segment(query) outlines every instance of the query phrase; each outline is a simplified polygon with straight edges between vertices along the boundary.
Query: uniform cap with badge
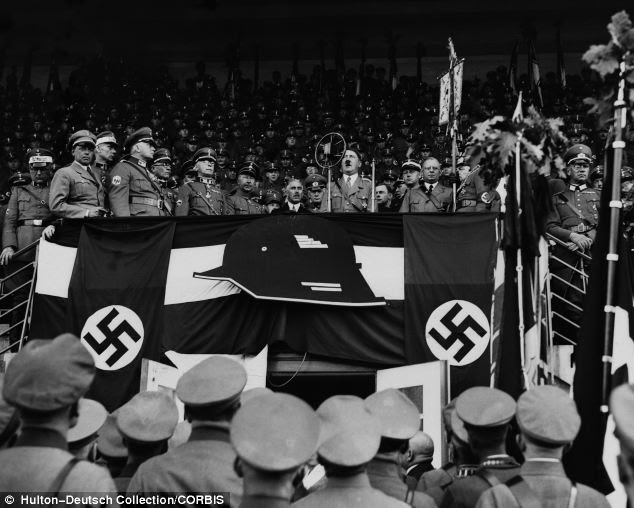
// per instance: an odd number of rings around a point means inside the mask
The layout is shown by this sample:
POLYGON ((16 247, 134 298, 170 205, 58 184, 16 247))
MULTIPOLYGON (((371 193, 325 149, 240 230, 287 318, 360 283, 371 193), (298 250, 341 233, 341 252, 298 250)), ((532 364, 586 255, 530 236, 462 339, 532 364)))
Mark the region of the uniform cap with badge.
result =
POLYGON ((412 401, 402 392, 394 388, 390 388, 372 394, 365 399, 366 406, 369 410, 379 421, 382 436, 386 438, 398 440, 408 440, 415 435, 420 428, 420 413, 412 401))
POLYGON ((252 177, 257 179, 259 173, 259 169, 257 164, 253 162, 248 162, 243 164, 240 168, 238 172, 238 176, 243 174, 252 176, 252 177))
POLYGON ((232 419, 230 433, 232 443, 240 459, 258 470, 274 473, 290 471, 306 463, 318 448, 320 433, 320 423, 316 413, 307 403, 292 395, 281 393, 273 393, 254 397, 244 403, 232 419))
POLYGON ((45 167, 49 165, 52 165, 54 161, 52 152, 49 150, 41 148, 33 148, 27 151, 27 161, 30 167, 45 167))
POLYGON ((130 152, 131 148, 136 144, 142 142, 147 143, 156 147, 156 142, 153 138, 153 134, 151 128, 147 127, 143 127, 135 131, 129 135, 126 139, 124 143, 124 148, 126 152, 130 152))
POLYGON ((236 361, 229 358, 213 356, 202 361, 183 374, 177 383, 176 392, 179 399, 187 406, 212 408, 220 412, 234 405, 239 399, 241 393, 247 381, 247 374, 243 366, 236 361))
POLYGON ((106 143, 112 144, 116 146, 118 146, 115 135, 112 131, 104 131, 98 134, 97 133, 95 144, 98 145, 106 143))
POLYGON ((404 161, 401 167, 403 173, 407 171, 415 171, 419 172, 422 171, 422 167, 420 163, 414 160, 410 159, 404 161))
POLYGON ((72 405, 86 393, 92 382, 96 371, 93 358, 77 337, 71 334, 63 334, 51 340, 31 340, 24 347, 10 362, 5 375, 3 390, 3 396, 8 403, 16 407, 34 411, 49 412, 59 410, 72 405))
POLYGON ((577 144, 570 147, 565 153, 563 158, 567 166, 574 162, 579 161, 583 161, 592 164, 593 160, 593 154, 591 149, 587 145, 581 144, 577 144))
POLYGON ((178 422, 178 410, 174 401, 166 393, 157 391, 145 391, 137 394, 123 406, 119 409, 116 419, 116 424, 120 433, 126 438, 145 443, 156 442, 169 439, 173 434, 178 422))
POLYGON ((349 395, 338 395, 329 398, 321 404, 316 411, 321 423, 321 434, 318 454, 329 463, 346 467, 353 467, 368 463, 377 453, 380 445, 381 437, 381 428, 378 418, 371 413, 362 399, 358 397, 349 395))
POLYGON ((96 143, 96 139, 93 133, 88 130, 80 130, 75 132, 70 136, 68 145, 71 150, 78 144, 88 144, 94 147, 96 143))
POLYGON ((580 429, 581 420, 575 403, 568 394, 558 387, 545 385, 535 387, 523 393, 519 398, 517 404, 517 413, 516 417, 518 425, 524 435, 543 444, 554 446, 562 446, 572 442, 580 429))
POLYGON ((193 157, 194 163, 201 161, 210 161, 214 163, 216 162, 216 151, 211 148, 205 147, 196 151, 193 157))
POLYGON ((165 148, 160 148, 155 151, 153 161, 155 165, 160 163, 166 165, 170 165, 173 163, 169 149, 165 148))
POLYGON ((326 178, 319 174, 312 174, 307 177, 304 182, 307 189, 308 190, 324 189, 327 184, 326 178))

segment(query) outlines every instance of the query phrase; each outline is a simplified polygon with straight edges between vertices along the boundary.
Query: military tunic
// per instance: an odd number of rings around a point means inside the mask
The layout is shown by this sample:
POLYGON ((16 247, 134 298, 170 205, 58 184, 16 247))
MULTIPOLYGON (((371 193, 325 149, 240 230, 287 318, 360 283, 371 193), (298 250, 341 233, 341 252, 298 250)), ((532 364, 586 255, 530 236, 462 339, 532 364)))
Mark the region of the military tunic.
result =
POLYGON ((109 203, 114 216, 118 217, 139 216, 163 216, 168 215, 163 206, 161 189, 153 178, 148 169, 145 161, 133 156, 128 156, 114 166, 110 174, 108 190, 109 203))
MULTIPOLYGON (((67 450, 66 439, 60 433, 47 429, 25 428, 13 447, 0 451, 0 490, 6 492, 50 493, 50 489, 59 473, 73 457, 67 450)), ((116 489, 107 469, 85 461, 79 461, 70 471, 59 490, 60 494, 69 493, 91 493, 103 496, 108 495, 114 500, 116 499, 116 489)), ((118 506, 115 501, 111 506, 118 506)))
POLYGON ((208 185, 200 181, 184 183, 179 189, 178 196, 176 203, 176 216, 201 215, 229 215, 233 213, 232 207, 228 204, 224 193, 214 185, 208 185))
POLYGON ((446 490, 457 478, 462 478, 473 475, 478 465, 462 465, 457 467, 452 463, 448 463, 440 469, 429 471, 422 475, 416 487, 416 490, 423 492, 432 497, 439 507, 446 490))
POLYGON ((128 494, 139 493, 158 493, 191 492, 195 493, 230 492, 230 506, 235 507, 239 506, 242 495, 242 481, 236 474, 233 468, 236 454, 229 440, 228 425, 208 423, 194 427, 188 441, 162 455, 149 459, 141 465, 128 485, 128 494))
MULTIPOLYGON (((48 186, 43 187, 30 184, 23 187, 19 186, 13 187, 5 215, 2 236, 2 248, 13 247, 16 251, 23 248, 39 239, 44 228, 56 219, 48 207, 50 190, 48 186)), ((35 257, 35 249, 31 252, 23 255, 19 260, 27 262, 33 261, 35 257)))
POLYGON ((400 213, 415 212, 445 212, 449 210, 452 202, 452 190, 438 183, 435 184, 430 195, 424 191, 421 182, 421 186, 417 186, 411 189, 406 193, 400 208, 400 213))
POLYGON ((487 203, 482 200, 484 194, 495 191, 485 184, 483 179, 480 175, 480 169, 471 172, 457 190, 457 196, 456 211, 461 213, 470 212, 482 212, 491 210, 493 203, 487 203))
MULTIPOLYGON (((318 508, 322 507, 335 508, 407 508, 409 505, 403 501, 394 498, 371 486, 368 476, 365 472, 347 477, 328 477, 326 486, 322 489, 310 494, 291 505, 296 508, 318 508)), ((425 507, 434 505, 421 505, 425 507)))
POLYGON ((596 225, 598 224, 599 212, 600 195, 598 191, 587 187, 585 184, 580 186, 571 186, 562 193, 567 200, 561 198, 559 195, 554 197, 555 210, 548 215, 547 232, 551 234, 560 240, 566 242, 570 241, 571 232, 577 232, 594 238, 596 225))
POLYGON ((423 493, 408 488, 403 477, 400 464, 398 462, 395 454, 379 454, 367 465, 367 473, 372 487, 381 491, 385 494, 401 501, 409 503, 407 499, 413 497, 412 506, 420 508, 433 508, 436 506, 432 498, 423 493))
POLYGON ((72 164, 58 170, 53 177, 50 188, 49 205, 51 212, 57 216, 67 218, 85 218, 87 210, 94 210, 105 207, 105 190, 99 178, 90 167, 90 170, 75 161, 72 164))
MULTIPOLYGON (((562 464, 558 461, 554 462, 536 459, 529 459, 520 467, 520 475, 530 488, 539 501, 542 508, 554 508, 565 507, 569 505, 572 484, 565 474, 562 464)), ((480 497, 476 506, 478 508, 509 508, 520 507, 514 495, 507 485, 497 485, 483 493, 480 497)), ((576 500, 574 506, 576 508, 606 508, 610 505, 604 496, 595 490, 584 485, 578 484, 576 500)))
POLYGON ((262 214, 266 213, 265 208, 254 200, 251 196, 251 194, 247 194, 237 187, 228 196, 227 202, 229 209, 233 210, 233 213, 237 215, 252 214, 262 214))
POLYGON ((456 479, 446 490, 439 508, 471 508, 475 507, 479 496, 492 485, 482 475, 492 475, 501 483, 505 482, 519 473, 519 464, 508 455, 496 455, 488 457, 480 463, 479 467, 473 475, 463 478, 456 479))
POLYGON ((337 182, 330 185, 331 199, 331 208, 332 212, 341 213, 352 213, 367 212, 371 197, 371 182, 364 180, 359 174, 356 180, 349 189, 342 176, 337 182))

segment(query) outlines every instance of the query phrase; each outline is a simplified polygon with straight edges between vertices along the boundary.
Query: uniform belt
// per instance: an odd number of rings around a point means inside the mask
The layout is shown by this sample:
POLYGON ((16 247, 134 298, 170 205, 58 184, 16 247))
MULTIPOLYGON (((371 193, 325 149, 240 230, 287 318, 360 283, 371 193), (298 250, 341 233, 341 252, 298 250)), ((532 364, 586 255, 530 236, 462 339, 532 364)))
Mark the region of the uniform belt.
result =
POLYGON ((477 201, 476 200, 462 199, 464 200, 459 200, 457 204, 457 207, 460 208, 471 206, 475 206, 477 205, 477 201))
POLYGON ((163 209, 164 205, 163 200, 159 199, 159 200, 148 198, 134 197, 130 197, 130 203, 135 204, 143 204, 151 206, 155 206, 159 209, 163 209))
POLYGON ((569 226, 567 229, 571 231, 579 233, 583 233, 588 232, 596 228, 596 225, 579 224, 574 226, 569 226))
POLYGON ((26 220, 18 220, 18 226, 39 226, 44 227, 49 225, 53 223, 53 221, 52 220, 40 219, 30 219, 26 220))

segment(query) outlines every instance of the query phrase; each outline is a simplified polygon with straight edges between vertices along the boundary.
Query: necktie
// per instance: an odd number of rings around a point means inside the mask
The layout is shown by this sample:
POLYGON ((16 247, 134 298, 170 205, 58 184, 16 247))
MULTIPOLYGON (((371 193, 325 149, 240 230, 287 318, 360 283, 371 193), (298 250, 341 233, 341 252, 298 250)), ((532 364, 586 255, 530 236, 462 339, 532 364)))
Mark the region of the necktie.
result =
POLYGON ((346 179, 346 185, 350 190, 351 186, 351 176, 347 176, 346 179))
POLYGON ((431 185, 427 185, 426 188, 426 193, 428 196, 431 195, 431 194, 433 190, 433 186, 431 185))

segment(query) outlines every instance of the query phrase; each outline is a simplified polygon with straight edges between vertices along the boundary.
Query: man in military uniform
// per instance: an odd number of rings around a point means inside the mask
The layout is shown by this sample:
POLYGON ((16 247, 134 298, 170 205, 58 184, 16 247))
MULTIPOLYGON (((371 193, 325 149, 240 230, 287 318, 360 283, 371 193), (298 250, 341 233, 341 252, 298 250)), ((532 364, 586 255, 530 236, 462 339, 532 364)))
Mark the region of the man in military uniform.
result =
POLYGON ((401 391, 394 389, 387 389, 375 393, 366 398, 365 404, 370 413, 378 420, 381 439, 377 453, 367 466, 368 475, 372 486, 386 494, 399 500, 418 507, 434 507, 433 500, 424 494, 406 485, 403 479, 402 470, 403 456, 409 447, 409 441, 420 428, 420 415, 415 405, 401 391))
POLYGON ((78 417, 77 422, 69 431, 67 435, 68 449, 71 454, 78 458, 92 462, 96 461, 96 441, 98 432, 105 422, 108 413, 104 406, 97 401, 85 398, 81 398, 78 402, 78 417))
POLYGON ((178 409, 173 399, 163 392, 155 391, 145 391, 137 394, 128 402, 118 410, 116 418, 116 426, 121 435, 128 452, 127 462, 120 474, 115 480, 117 491, 121 494, 125 494, 131 479, 142 464, 151 458, 165 453, 168 448, 168 441, 174 433, 179 420, 178 409))
POLYGON ((175 190, 176 182, 172 175, 172 170, 173 164, 169 150, 166 147, 155 150, 154 159, 151 166, 151 172, 161 190, 164 208, 168 216, 175 215, 177 196, 175 190))
POLYGON ((282 183, 280 180, 280 169, 277 162, 265 162, 265 177, 262 183, 261 188, 265 191, 269 189, 272 189, 280 191, 282 190, 282 183))
POLYGON ((253 199, 252 196, 258 172, 258 168, 255 163, 252 162, 243 164, 238 173, 237 180, 238 187, 229 193, 228 200, 229 207, 233 210, 236 215, 251 214, 260 214, 265 213, 264 208, 253 199))
MULTIPOLYGON (((320 434, 320 423, 315 411, 307 404, 295 396, 279 393, 263 393, 250 398, 245 401, 232 420, 230 436, 238 457, 236 468, 239 475, 243 477, 243 487, 244 495, 240 508, 276 508, 289 507, 294 490, 293 482, 299 470, 314 454, 318 446, 320 434)), ((238 503, 231 497, 231 506, 238 503)))
POLYGON ((472 170, 468 164, 464 162, 458 167, 458 173, 460 177, 460 183, 456 192, 457 196, 456 211, 461 213, 474 212, 499 211, 500 198, 497 192, 490 186, 485 184, 484 180, 480 174, 482 168, 478 166, 472 170))
MULTIPOLYGON (((573 251, 589 252, 595 237, 599 216, 600 192, 587 186, 587 180, 592 161, 592 151, 586 145, 574 145, 564 154, 569 180, 568 185, 564 185, 560 180, 550 180, 551 190, 553 194, 554 210, 548 214, 546 231, 568 246, 556 245, 553 252, 557 258, 578 269, 583 267, 583 260, 573 251)), ((551 289, 577 306, 582 307, 582 292, 570 288, 569 283, 578 288, 584 287, 582 277, 571 268, 555 261, 551 267, 551 272, 564 281, 553 278, 551 282, 551 289)), ((555 311, 575 323, 580 322, 581 312, 557 299, 553 301, 555 311)), ((555 319, 553 325, 560 334, 575 341, 577 329, 564 320, 555 319)))
POLYGON ((100 178, 93 170, 91 166, 94 153, 96 137, 87 130, 80 130, 71 135, 69 144, 74 160, 72 164, 58 170, 52 179, 49 200, 49 207, 54 215, 64 218, 74 218, 97 217, 106 215, 105 200, 105 190, 100 178))
MULTIPOLYGON (((379 507, 404 508, 411 506, 404 501, 394 498, 371 485, 367 471, 368 465, 379 450, 381 439, 381 428, 378 419, 370 413, 363 400, 355 396, 339 395, 325 400, 316 411, 320 419, 322 436, 320 446, 317 451, 318 459, 325 469, 327 480, 325 487, 310 494, 293 504, 298 508, 360 506, 371 508, 379 507)), ((414 506, 433 507, 433 503, 427 502, 414 506)), ((421 496, 426 502, 428 497, 421 496)))
POLYGON ((561 462, 565 446, 569 445, 577 435, 581 422, 575 403, 566 392, 555 386, 537 386, 523 393, 518 400, 516 417, 524 447, 525 462, 521 467, 518 475, 503 483, 494 486, 481 495, 476 508, 520 508, 524 506, 572 506, 578 508, 607 508, 611 505, 602 494, 593 489, 581 484, 573 484, 567 477, 561 462))
POLYGON ((404 199, 400 209, 400 213, 413 212, 445 212, 449 211, 452 201, 452 190, 440 184, 438 180, 440 175, 440 165, 437 159, 430 157, 423 162, 421 174, 421 182, 418 187, 410 188, 404 199))
MULTIPOLYGON (((6 281, 6 292, 17 290, 12 297, 13 306, 28 300, 29 287, 17 289, 32 278, 32 269, 22 269, 35 260, 36 249, 34 249, 14 259, 15 252, 26 247, 39 239, 46 227, 52 223, 55 219, 48 206, 51 174, 54 162, 52 155, 48 150, 38 148, 29 150, 26 158, 30 174, 31 183, 13 187, 4 218, 2 234, 2 251, 0 255, 0 265, 8 266, 8 272, 15 274, 6 281)), ((12 341, 20 339, 21 328, 18 324, 25 315, 25 307, 11 313, 10 325, 15 327, 10 330, 10 336, 12 341)), ((47 235, 50 239, 52 231, 47 229, 47 235)))
POLYGON ((401 167, 401 177, 407 187, 408 191, 419 187, 420 183, 420 173, 422 169, 421 165, 417 160, 409 159, 404 161, 401 167))
POLYGON ((145 127, 130 134, 125 140, 124 147, 127 153, 111 171, 108 189, 108 195, 111 209, 114 217, 145 216, 163 216, 167 215, 163 202, 161 189, 153 178, 148 166, 152 162, 156 148, 156 143, 153 138, 151 128, 145 127))
POLYGON ((229 215, 233 213, 232 207, 222 190, 216 185, 215 174, 215 152, 210 148, 201 148, 194 156, 194 168, 197 172, 196 181, 183 184, 179 191, 176 206, 176 216, 201 215, 229 215))
POLYGON ((305 183, 307 198, 307 204, 306 208, 313 213, 323 213, 327 212, 326 188, 327 184, 326 178, 319 174, 312 174, 305 179, 305 183))
POLYGON ((469 443, 480 463, 474 475, 455 480, 446 490, 439 508, 474 508, 481 493, 495 484, 504 482, 517 475, 520 465, 506 453, 505 442, 509 424, 516 412, 516 404, 512 397, 498 389, 483 387, 474 387, 466 390, 456 399, 456 414, 463 422, 468 434, 469 443))
POLYGON ((3 399, 18 409, 22 430, 14 446, 0 451, 0 490, 7 492, 86 493, 98 493, 116 498, 116 490, 108 471, 104 468, 76 458, 67 451, 67 434, 77 421, 77 407, 79 399, 87 392, 94 378, 96 369, 93 358, 77 337, 66 333, 51 340, 30 340, 8 365, 2 390, 3 399))
POLYGON ((194 366, 179 379, 176 389, 176 395, 185 404, 185 418, 191 422, 192 430, 188 441, 162 455, 149 459, 140 466, 128 485, 128 493, 217 492, 229 492, 232 506, 239 506, 242 495, 242 483, 234 469, 236 454, 229 442, 229 424, 240 404, 240 395, 247 381, 247 374, 242 365, 230 358, 214 356, 194 366))
POLYGON ((630 506, 634 505, 634 385, 630 384, 622 384, 613 390, 611 394, 609 404, 611 413, 613 417, 615 426, 615 435, 619 441, 620 445, 620 454, 617 458, 620 479, 626 491, 630 506))
POLYGON ((331 211, 338 213, 356 213, 367 212, 371 195, 372 187, 370 182, 363 179, 359 174, 359 169, 362 163, 362 158, 360 152, 352 149, 347 149, 341 162, 342 176, 335 182, 330 185, 331 199, 331 211))
POLYGON ((100 133, 96 136, 95 157, 93 168, 95 175, 99 177, 103 185, 106 185, 111 167, 116 157, 118 145, 114 133, 110 131, 105 131, 100 133))

